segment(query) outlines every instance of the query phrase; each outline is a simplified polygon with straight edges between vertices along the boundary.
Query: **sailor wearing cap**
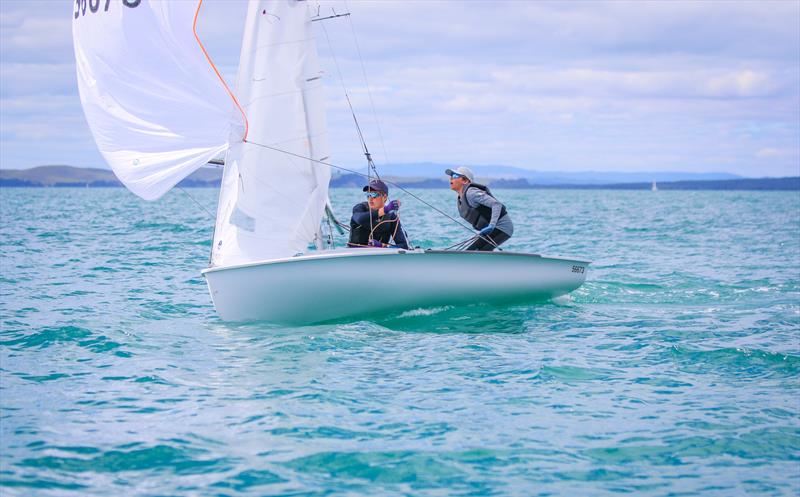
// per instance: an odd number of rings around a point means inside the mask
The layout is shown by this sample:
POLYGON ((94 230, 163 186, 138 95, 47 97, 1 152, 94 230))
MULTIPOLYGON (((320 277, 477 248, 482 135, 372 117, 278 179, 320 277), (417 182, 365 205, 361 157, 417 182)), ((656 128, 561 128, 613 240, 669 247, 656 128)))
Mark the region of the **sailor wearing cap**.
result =
POLYGON ((397 214, 401 203, 397 200, 393 200, 387 203, 388 195, 388 188, 383 181, 376 179, 371 181, 363 189, 367 196, 367 201, 355 205, 350 223, 350 236, 348 246, 355 247, 388 247, 393 240, 392 246, 408 249, 406 237, 397 214))
POLYGON ((454 170, 448 168, 445 172, 450 178, 450 189, 458 194, 457 206, 460 215, 478 231, 480 236, 465 250, 491 251, 510 238, 513 234, 513 224, 505 206, 494 197, 488 187, 474 182, 474 174, 468 167, 459 167, 454 170))

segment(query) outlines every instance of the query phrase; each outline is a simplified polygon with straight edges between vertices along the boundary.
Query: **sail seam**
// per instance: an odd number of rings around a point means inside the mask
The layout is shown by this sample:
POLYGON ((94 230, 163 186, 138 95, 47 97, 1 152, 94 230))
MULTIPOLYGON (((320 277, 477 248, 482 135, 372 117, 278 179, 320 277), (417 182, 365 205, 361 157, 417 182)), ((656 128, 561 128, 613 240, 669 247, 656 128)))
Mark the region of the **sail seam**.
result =
MULTIPOLYGON (((302 142, 310 138, 315 138, 329 134, 326 131, 318 133, 298 136, 275 142, 271 142, 271 145, 275 147, 295 142, 302 142)), ((323 159, 316 159, 309 157, 302 156, 298 155, 300 158, 314 161, 315 160, 325 160, 323 159)), ((258 143, 254 142, 250 140, 245 140, 245 142, 254 145, 261 145, 258 143)), ((278 152, 285 152, 282 149, 278 152)))
POLYGON ((245 112, 236 97, 230 89, 218 70, 210 56, 206 50, 199 37, 196 28, 200 10, 203 0, 199 0, 193 21, 193 32, 196 40, 207 60, 229 95, 233 100, 238 109, 241 113, 244 120, 245 128, 244 135, 242 138, 243 142, 247 137, 249 129, 249 123, 245 112))
POLYGON ((313 36, 308 38, 303 39, 286 41, 274 43, 267 43, 262 45, 258 45, 249 53, 254 53, 259 50, 266 48, 277 46, 297 44, 305 43, 311 41, 315 39, 313 36))
MULTIPOLYGON (((303 94, 307 93, 312 90, 316 90, 318 88, 304 88, 297 90, 291 90, 282 92, 278 92, 260 96, 249 101, 248 106, 252 105, 255 102, 269 98, 280 96, 295 94, 303 94)), ((266 78, 259 79, 253 79, 252 81, 255 83, 268 80, 266 78)))

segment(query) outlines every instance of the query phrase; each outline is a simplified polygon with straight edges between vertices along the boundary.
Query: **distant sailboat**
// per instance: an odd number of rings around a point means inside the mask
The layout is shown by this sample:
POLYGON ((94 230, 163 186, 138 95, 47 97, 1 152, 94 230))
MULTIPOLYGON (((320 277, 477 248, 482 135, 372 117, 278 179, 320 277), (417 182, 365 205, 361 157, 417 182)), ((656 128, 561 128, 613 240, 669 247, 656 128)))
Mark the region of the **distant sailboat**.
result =
POLYGON ((658 191, 658 187, 657 186, 656 181, 654 181, 652 182, 651 191, 654 191, 652 192, 658 191))
POLYGON ((193 171, 225 152, 224 169, 209 268, 202 271, 218 314, 225 320, 263 320, 282 323, 310 323, 434 305, 520 301, 554 297, 576 290, 585 280, 588 261, 520 253, 384 248, 333 248, 332 234, 323 234, 331 175, 321 79, 311 21, 318 9, 295 0, 250 1, 235 96, 220 77, 197 36, 194 25, 202 2, 125 0, 106 11, 84 7, 74 12, 73 33, 81 98, 86 117, 101 152, 125 186, 143 198, 154 201, 193 171), (391 275, 391 297, 386 296, 387 275, 391 275))

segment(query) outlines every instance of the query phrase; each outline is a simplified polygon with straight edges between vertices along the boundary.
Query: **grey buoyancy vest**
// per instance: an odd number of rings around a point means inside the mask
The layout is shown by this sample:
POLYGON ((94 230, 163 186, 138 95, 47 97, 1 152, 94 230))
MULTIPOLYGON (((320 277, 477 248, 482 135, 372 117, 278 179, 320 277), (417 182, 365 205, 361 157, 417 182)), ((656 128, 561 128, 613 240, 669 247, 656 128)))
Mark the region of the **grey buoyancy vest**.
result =
MULTIPOLYGON (((469 188, 477 188, 493 198, 495 198, 487 186, 474 183, 470 183, 464 190, 462 195, 459 196, 458 203, 458 208, 460 216, 471 224, 475 230, 479 230, 489 225, 492 214, 492 208, 480 204, 474 207, 469 205, 466 199, 469 188)), ((506 207, 501 202, 502 207, 499 219, 507 215, 506 207)))

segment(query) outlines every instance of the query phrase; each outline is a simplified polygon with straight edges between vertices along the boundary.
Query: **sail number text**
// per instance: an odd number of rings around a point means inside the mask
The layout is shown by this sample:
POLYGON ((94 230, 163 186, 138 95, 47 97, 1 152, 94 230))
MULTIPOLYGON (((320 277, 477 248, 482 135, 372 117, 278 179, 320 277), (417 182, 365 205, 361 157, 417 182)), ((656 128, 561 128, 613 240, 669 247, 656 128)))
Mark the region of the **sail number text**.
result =
MULTIPOLYGON (((107 12, 111 3, 111 0, 75 0, 75 7, 74 18, 77 19, 81 16, 85 16, 87 13, 87 6, 90 13, 95 13, 99 11, 102 3, 104 3, 103 11, 107 12)), ((122 4, 127 7, 132 8, 137 7, 141 2, 141 0, 121 0, 122 4)))

